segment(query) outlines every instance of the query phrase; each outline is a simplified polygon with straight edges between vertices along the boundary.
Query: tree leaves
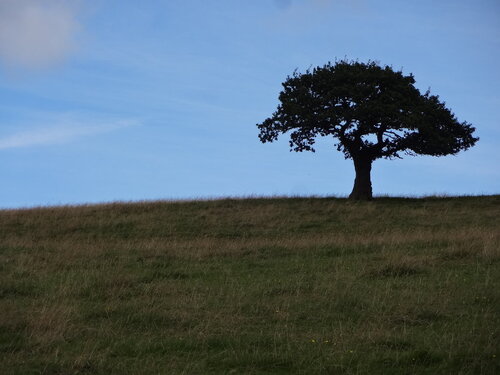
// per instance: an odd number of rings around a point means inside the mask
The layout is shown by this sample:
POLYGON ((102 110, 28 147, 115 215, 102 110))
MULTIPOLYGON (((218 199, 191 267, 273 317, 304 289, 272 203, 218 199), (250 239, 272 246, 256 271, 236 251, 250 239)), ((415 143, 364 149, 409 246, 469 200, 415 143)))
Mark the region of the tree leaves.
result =
POLYGON ((374 62, 363 63, 355 61, 342 60, 309 70, 302 74, 296 71, 283 82, 283 89, 279 95, 280 105, 270 118, 257 125, 260 131, 259 138, 263 143, 276 141, 281 134, 290 133, 290 149, 297 152, 306 151, 315 151, 313 146, 317 136, 330 136, 338 140, 335 145, 348 158, 362 157, 371 159, 399 157, 401 152, 412 155, 421 154, 438 156, 456 153, 473 146, 479 140, 473 136, 475 129, 471 124, 464 122, 460 123, 453 114, 438 97, 427 92, 422 95, 414 85, 415 80, 412 74, 406 75, 387 66, 381 66, 374 62))

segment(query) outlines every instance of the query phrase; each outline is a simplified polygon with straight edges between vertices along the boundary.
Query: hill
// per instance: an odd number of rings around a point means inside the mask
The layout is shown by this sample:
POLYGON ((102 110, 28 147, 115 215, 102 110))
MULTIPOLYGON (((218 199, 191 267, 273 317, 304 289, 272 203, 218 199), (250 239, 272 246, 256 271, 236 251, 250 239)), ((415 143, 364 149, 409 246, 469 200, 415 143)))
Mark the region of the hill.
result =
POLYGON ((0 366, 3 374, 236 374, 500 374, 500 196, 407 199, 381 198, 371 202, 355 202, 331 198, 236 199, 207 201, 122 203, 68 207, 53 207, 0 211, 0 366))

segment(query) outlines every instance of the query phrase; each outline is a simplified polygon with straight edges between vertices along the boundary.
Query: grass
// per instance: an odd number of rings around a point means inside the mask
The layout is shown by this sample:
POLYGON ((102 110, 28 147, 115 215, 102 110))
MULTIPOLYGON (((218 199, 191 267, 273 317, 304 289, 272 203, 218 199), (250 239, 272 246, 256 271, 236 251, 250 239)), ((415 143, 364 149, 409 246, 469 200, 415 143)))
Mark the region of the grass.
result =
POLYGON ((234 199, 191 202, 155 202, 67 207, 54 207, 0 211, 0 366, 2 374, 429 374, 500 374, 500 196, 407 199, 387 198, 357 203, 335 198, 234 199))

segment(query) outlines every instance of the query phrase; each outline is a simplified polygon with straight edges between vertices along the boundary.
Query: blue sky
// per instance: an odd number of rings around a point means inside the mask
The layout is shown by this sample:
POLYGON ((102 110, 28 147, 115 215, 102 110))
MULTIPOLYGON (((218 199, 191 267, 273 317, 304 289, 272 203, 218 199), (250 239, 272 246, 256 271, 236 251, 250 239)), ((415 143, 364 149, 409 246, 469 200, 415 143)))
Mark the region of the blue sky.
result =
POLYGON ((500 193, 500 92, 500 3, 496 0, 427 0, 415 1, 387 0, 219 0, 215 1, 31 0, 0 0, 0 208, 126 200, 174 199, 260 195, 348 195, 355 177, 352 163, 335 150, 330 139, 321 140, 316 153, 289 153, 286 137, 274 144, 260 144, 256 125, 274 112, 282 81, 295 69, 302 70, 340 58, 379 61, 415 75, 418 88, 438 94, 461 120, 474 124, 481 139, 475 147, 454 157, 407 157, 401 160, 379 160, 374 163, 372 178, 374 195, 493 194, 500 193))

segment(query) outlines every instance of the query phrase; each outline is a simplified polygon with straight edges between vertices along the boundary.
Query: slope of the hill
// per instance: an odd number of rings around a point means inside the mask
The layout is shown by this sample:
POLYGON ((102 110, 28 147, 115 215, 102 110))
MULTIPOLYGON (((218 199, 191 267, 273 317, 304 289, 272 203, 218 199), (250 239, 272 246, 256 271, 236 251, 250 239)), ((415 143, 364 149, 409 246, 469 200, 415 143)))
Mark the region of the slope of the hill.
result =
POLYGON ((24 209, 0 211, 0 366, 2 374, 308 374, 500 374, 500 196, 405 199, 388 198, 362 203, 326 198, 250 199, 189 202, 160 202, 24 209))

